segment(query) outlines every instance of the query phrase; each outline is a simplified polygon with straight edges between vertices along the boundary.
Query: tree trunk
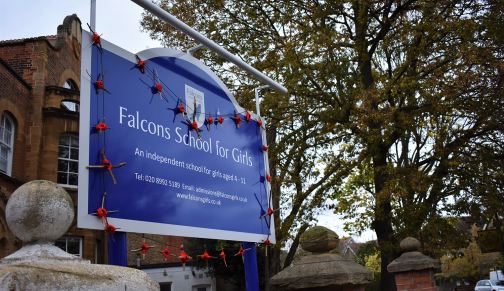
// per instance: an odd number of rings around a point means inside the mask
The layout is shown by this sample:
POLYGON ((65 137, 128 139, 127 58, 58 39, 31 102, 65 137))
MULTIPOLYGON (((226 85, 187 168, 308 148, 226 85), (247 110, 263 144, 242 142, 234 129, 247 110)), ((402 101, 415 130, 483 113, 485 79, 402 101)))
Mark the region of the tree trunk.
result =
POLYGON ((300 228, 292 244, 288 254, 284 263, 284 269, 288 267, 292 263, 299 245, 299 241, 300 237, 308 227, 310 225, 306 224, 305 224, 300 227, 300 228))
POLYGON ((381 145, 376 153, 374 153, 373 163, 374 171, 375 193, 376 208, 375 211, 375 219, 373 223, 374 229, 376 233, 381 256, 381 268, 380 291, 397 291, 394 274, 388 272, 387 267, 397 256, 396 247, 397 242, 395 240, 391 219, 392 215, 392 208, 390 200, 390 197, 384 197, 382 191, 387 180, 387 175, 384 171, 384 169, 387 165, 387 161, 386 157, 388 152, 388 147, 381 145))
POLYGON ((396 255, 392 253, 388 252, 383 252, 382 250, 381 255, 381 267, 382 271, 380 277, 380 291, 396 291, 397 289, 395 279, 395 277, 393 273, 389 273, 386 269, 390 262, 391 262, 395 259, 396 255))
MULTIPOLYGON (((270 261, 269 263, 268 249, 267 249, 265 253, 265 268, 264 272, 265 278, 264 283, 265 281, 265 291, 270 291, 269 280, 270 276, 269 273, 270 265, 269 267, 270 261)), ((267 245, 266 248, 268 248, 269 247, 267 245)))
MULTIPOLYGON (((374 221, 375 226, 375 230, 378 240, 378 244, 380 248, 381 260, 381 266, 380 291, 397 291, 396 287, 395 278, 394 274, 388 272, 387 267, 397 256, 395 249, 396 243, 394 239, 393 232, 390 219, 384 219, 378 220, 378 219, 374 221)), ((384 213, 387 208, 390 210, 390 203, 384 203, 387 205, 382 205, 384 209, 383 208, 384 213)))

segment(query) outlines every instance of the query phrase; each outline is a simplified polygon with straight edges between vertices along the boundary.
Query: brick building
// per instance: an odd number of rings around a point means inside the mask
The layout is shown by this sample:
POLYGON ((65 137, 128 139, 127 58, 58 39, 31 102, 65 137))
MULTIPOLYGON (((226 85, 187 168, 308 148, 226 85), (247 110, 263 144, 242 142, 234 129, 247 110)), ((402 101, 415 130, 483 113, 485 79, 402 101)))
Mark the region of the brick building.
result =
MULTIPOLYGON (((10 232, 5 221, 5 206, 11 194, 20 186, 29 181, 41 179, 56 182, 67 190, 76 206, 77 202, 78 153, 79 101, 81 50, 81 37, 82 33, 81 22, 76 15, 66 16, 63 22, 57 29, 57 35, 13 40, 0 41, 0 109, 1 119, 0 142, 0 259, 21 248, 23 243, 10 232)), ((74 221, 67 233, 56 244, 71 253, 79 255, 93 263, 107 263, 107 252, 108 238, 103 231, 84 229, 78 229, 74 221)))
MULTIPOLYGON (((17 238, 10 232, 5 219, 5 208, 10 195, 19 187, 29 181, 42 179, 58 183, 69 193, 77 210, 78 181, 79 117, 82 23, 75 14, 65 18, 63 22, 57 29, 57 35, 36 37, 27 39, 0 40, 0 112, 1 116, 0 147, 0 258, 10 255, 22 247, 24 243, 17 238)), ((141 260, 139 269, 146 271, 151 277, 160 282, 161 290, 216 290, 217 279, 205 276, 204 271, 191 268, 191 260, 184 271, 178 257, 180 250, 174 249, 184 243, 184 238, 169 236, 145 234, 147 244, 157 246, 146 253, 146 258, 141 260), (170 251, 175 255, 166 260, 160 252, 167 245, 171 246, 170 251)), ((55 243, 70 253, 78 255, 94 263, 108 264, 108 234, 102 230, 78 229, 75 220, 65 235, 55 243)), ((128 251, 140 248, 144 235, 135 233, 127 233, 128 266, 136 268, 140 253, 128 251)), ((219 290, 227 290, 220 286, 219 290)))
MULTIPOLYGON (((10 255, 25 245, 10 232, 5 219, 5 208, 10 195, 19 187, 29 181, 42 179, 56 182, 68 191, 77 209, 78 181, 78 161, 80 81, 82 23, 76 15, 66 16, 63 22, 57 29, 57 35, 36 37, 27 39, 5 40, 0 41, 0 112, 1 116, 0 147, 0 258, 10 255)), ((170 250, 175 255, 166 260, 160 252, 168 245, 179 246, 184 242, 183 238, 167 236, 145 234, 147 245, 158 245, 146 253, 146 259, 141 261, 141 269, 160 282, 163 290, 215 290, 215 279, 209 278, 200 271, 191 270, 190 262, 184 272, 178 256, 180 252, 170 246, 170 250)), ((78 255, 95 263, 108 264, 108 235, 105 231, 86 229, 78 229, 75 220, 65 235, 55 243, 70 253, 78 255)), ((128 233, 128 250, 138 249, 142 245, 143 234, 128 233)), ((128 267, 137 267, 137 253, 128 251, 128 267)))
POLYGON ((357 258, 358 258, 358 250, 361 244, 362 245, 364 244, 362 243, 358 243, 351 237, 347 238, 345 238, 341 239, 339 244, 337 248, 339 255, 349 260, 353 260, 357 258))

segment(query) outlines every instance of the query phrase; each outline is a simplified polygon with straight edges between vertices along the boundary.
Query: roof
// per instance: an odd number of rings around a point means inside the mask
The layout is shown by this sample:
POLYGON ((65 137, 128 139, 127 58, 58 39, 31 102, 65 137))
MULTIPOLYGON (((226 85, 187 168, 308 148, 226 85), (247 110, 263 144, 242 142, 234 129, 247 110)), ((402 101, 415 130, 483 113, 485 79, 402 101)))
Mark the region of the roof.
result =
POLYGON ((340 240, 339 244, 337 248, 340 254, 343 254, 344 250, 346 249, 348 244, 351 243, 355 243, 355 242, 352 237, 348 237, 350 238, 340 239, 340 240))
POLYGON ((25 38, 9 40, 0 40, 0 46, 4 46, 13 45, 23 44, 27 42, 42 41, 46 41, 53 49, 58 50, 62 48, 65 43, 65 38, 71 34, 72 24, 74 20, 78 21, 79 26, 81 22, 77 15, 73 13, 73 15, 66 16, 62 24, 58 26, 58 34, 56 35, 41 36, 29 38, 25 38))
POLYGON ((28 42, 39 41, 44 40, 49 41, 49 37, 53 37, 51 36, 39 36, 37 37, 26 38, 7 40, 0 40, 0 44, 19 44, 28 42))

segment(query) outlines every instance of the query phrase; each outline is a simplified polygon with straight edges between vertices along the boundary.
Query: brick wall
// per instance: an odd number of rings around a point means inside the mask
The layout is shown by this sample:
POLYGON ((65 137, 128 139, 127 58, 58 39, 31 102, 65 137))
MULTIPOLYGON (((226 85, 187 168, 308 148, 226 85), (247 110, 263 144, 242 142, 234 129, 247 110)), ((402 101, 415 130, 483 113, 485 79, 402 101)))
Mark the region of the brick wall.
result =
MULTIPOLYGON (((23 242, 17 242, 5 223, 5 204, 12 193, 25 182, 37 179, 45 179, 56 183, 59 136, 64 132, 78 133, 78 114, 74 112, 62 112, 60 108, 61 100, 71 100, 79 102, 79 92, 60 88, 69 77, 79 86, 80 82, 81 22, 75 15, 66 17, 59 27, 57 36, 45 37, 6 41, 0 41, 0 109, 0 113, 7 109, 15 118, 18 124, 14 146, 12 178, 0 173, 0 257, 10 254, 18 249, 23 242)), ((76 228, 75 219, 66 235, 83 238, 82 250, 83 258, 100 263, 107 263, 107 246, 108 236, 104 231, 76 228), (95 250, 98 246, 98 258, 95 260, 95 250)), ((75 205, 77 201, 77 192, 73 189, 67 189, 75 205)))
POLYGON ((41 125, 43 124, 42 112, 44 91, 45 83, 43 79, 47 58, 45 54, 46 48, 49 44, 42 37, 36 38, 13 41, 8 41, 0 43, 0 57, 19 75, 32 87, 30 94, 29 106, 26 109, 26 123, 27 129, 26 134, 27 138, 24 163, 25 173, 21 180, 28 181, 39 179, 41 150, 42 145, 41 140, 43 133, 41 125))
POLYGON ((0 57, 11 67, 15 70, 15 72, 25 80, 33 87, 39 87, 47 85, 58 86, 62 86, 61 77, 64 72, 70 69, 76 73, 75 83, 80 83, 80 44, 75 36, 71 35, 66 37, 64 43, 59 43, 58 47, 54 47, 47 38, 43 37, 25 39, 21 40, 7 41, 0 42, 0 57))
POLYGON ((25 85, 22 81, 18 79, 19 75, 15 76, 13 72, 9 69, 13 69, 12 67, 8 67, 2 62, 0 62, 0 86, 2 89, 2 94, 0 98, 7 99, 16 105, 19 111, 26 113, 29 99, 30 88, 25 85))
POLYGON ((37 73, 38 67, 33 65, 33 60, 36 60, 38 57, 38 53, 34 51, 34 47, 38 38, 36 38, 31 41, 23 41, 8 43, 0 43, 0 57, 5 60, 7 64, 14 69, 16 73, 29 83, 32 87, 36 85, 33 78, 33 74, 37 73))
POLYGON ((9 112, 10 116, 14 119, 15 123, 14 147, 12 168, 12 172, 10 176, 19 180, 23 180, 25 174, 24 167, 26 147, 27 118, 29 102, 30 89, 29 85, 19 79, 20 76, 16 76, 16 73, 11 71, 7 64, 0 62, 0 88, 2 88, 0 98, 0 115, 5 111, 9 112))
MULTIPOLYGON (((73 52, 75 43, 70 37, 66 37, 66 45, 60 50, 47 50, 47 56, 48 64, 46 67, 45 81, 46 85, 55 86, 62 86, 61 81, 62 83, 61 77, 64 72, 69 69, 75 72, 77 76, 77 80, 73 80, 78 84, 80 81, 80 57, 78 60, 73 52)), ((80 46, 76 49, 80 50, 80 46)))
POLYGON ((395 278, 398 291, 401 290, 412 290, 433 291, 437 291, 434 275, 433 269, 425 269, 427 270, 416 271, 412 271, 395 273, 395 278))
POLYGON ((74 16, 68 16, 58 28, 57 42, 53 37, 40 37, 18 40, 4 41, 0 42, 0 57, 19 75, 32 87, 29 103, 26 109, 27 114, 26 123, 27 128, 26 132, 27 143, 24 160, 21 164, 24 169, 24 174, 21 179, 27 181, 44 178, 56 182, 56 176, 49 178, 43 167, 44 142, 49 142, 51 145, 59 141, 50 141, 45 137, 43 109, 47 107, 60 107, 59 102, 53 102, 47 104, 48 96, 45 91, 45 86, 62 86, 67 78, 72 78, 76 84, 80 84, 80 55, 81 45, 79 41, 80 37, 80 21, 74 16))

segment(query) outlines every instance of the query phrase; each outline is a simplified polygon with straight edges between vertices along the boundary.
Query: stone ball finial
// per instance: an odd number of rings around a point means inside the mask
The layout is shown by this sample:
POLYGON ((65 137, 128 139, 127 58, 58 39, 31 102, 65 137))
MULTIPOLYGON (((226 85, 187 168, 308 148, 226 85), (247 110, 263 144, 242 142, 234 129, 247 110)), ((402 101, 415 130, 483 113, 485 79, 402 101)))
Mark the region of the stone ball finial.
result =
POLYGON ((36 180, 27 183, 18 188, 11 196, 8 201, 6 208, 6 219, 9 227, 13 234, 27 243, 34 243, 53 242, 64 234, 68 229, 74 218, 74 205, 68 193, 60 186, 52 182, 43 180, 36 180))
POLYGON ((321 226, 314 226, 303 233, 300 237, 300 243, 302 248, 307 251, 312 252, 328 252, 338 247, 339 243, 339 236, 333 231, 325 227, 321 226))
POLYGON ((401 241, 400 246, 404 253, 405 252, 411 252, 420 250, 421 244, 419 240, 412 237, 407 237, 401 241))

